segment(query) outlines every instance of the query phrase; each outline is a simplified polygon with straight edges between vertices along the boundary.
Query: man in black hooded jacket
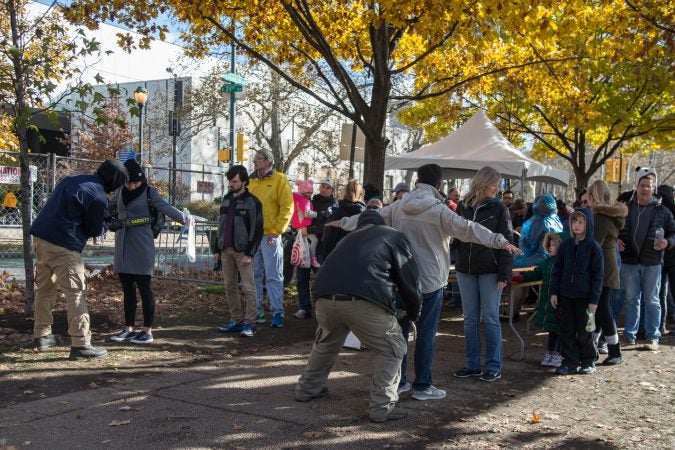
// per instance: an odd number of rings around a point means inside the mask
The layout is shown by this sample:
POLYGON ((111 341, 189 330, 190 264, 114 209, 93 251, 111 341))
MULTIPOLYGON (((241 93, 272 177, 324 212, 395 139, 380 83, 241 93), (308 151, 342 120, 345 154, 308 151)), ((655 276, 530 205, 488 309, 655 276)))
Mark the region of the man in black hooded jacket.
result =
POLYGON ((317 336, 307 365, 295 388, 295 396, 297 401, 307 401, 326 395, 325 383, 350 330, 373 354, 373 381, 370 395, 369 414, 372 421, 381 422, 403 418, 408 414, 395 406, 398 400, 397 387, 401 376, 400 365, 407 346, 397 319, 397 314, 402 308, 411 320, 417 320, 421 306, 421 292, 418 284, 419 270, 413 258, 407 238, 400 232, 384 225, 384 219, 375 211, 366 211, 359 216, 357 229, 342 239, 327 258, 317 274, 314 290, 316 301, 317 336))
POLYGON ((65 177, 57 186, 31 226, 30 233, 33 237, 33 246, 36 257, 36 290, 34 314, 34 348, 38 351, 44 351, 58 343, 50 328, 53 322, 52 311, 56 299, 58 286, 63 290, 67 304, 68 333, 71 337, 70 360, 105 356, 108 351, 91 346, 90 322, 84 295, 86 285, 81 252, 89 239, 102 235, 105 231, 104 220, 108 206, 108 194, 123 185, 128 180, 128 171, 120 161, 109 160, 103 162, 94 175, 81 174, 65 177))

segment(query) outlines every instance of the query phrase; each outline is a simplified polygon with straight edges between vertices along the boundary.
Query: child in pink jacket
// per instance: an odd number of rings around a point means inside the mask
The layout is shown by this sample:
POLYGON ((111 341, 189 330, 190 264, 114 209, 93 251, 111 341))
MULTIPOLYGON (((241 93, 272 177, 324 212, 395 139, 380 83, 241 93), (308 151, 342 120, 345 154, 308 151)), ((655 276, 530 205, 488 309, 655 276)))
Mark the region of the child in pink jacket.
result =
POLYGON ((311 180, 296 180, 297 192, 293 192, 294 208, 294 212, 291 219, 291 227, 298 232, 305 234, 309 243, 311 262, 311 266, 318 268, 320 265, 316 257, 316 250, 318 242, 318 237, 314 234, 307 234, 307 227, 312 224, 312 220, 318 216, 311 201, 313 190, 313 181, 311 180))

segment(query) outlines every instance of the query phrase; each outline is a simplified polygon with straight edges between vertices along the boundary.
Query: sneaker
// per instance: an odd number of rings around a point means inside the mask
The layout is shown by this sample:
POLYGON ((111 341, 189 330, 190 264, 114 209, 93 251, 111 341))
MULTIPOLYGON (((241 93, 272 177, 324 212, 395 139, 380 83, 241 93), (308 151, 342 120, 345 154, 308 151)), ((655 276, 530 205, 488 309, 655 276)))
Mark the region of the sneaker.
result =
POLYGON ((310 313, 303 309, 299 309, 294 315, 297 319, 303 319, 311 317, 310 313))
POLYGON ((624 345, 629 346, 637 345, 636 344, 636 340, 631 338, 625 337, 624 338, 624 345))
POLYGON ((461 370, 454 373, 454 377, 460 378, 477 377, 481 376, 483 373, 481 369, 473 369, 465 368, 461 370))
POLYGON ((43 336, 34 339, 33 344, 34 350, 40 352, 44 352, 49 348, 60 344, 60 338, 56 337, 52 334, 47 335, 43 336))
POLYGON ((553 367, 557 368, 561 366, 562 364, 562 356, 560 352, 554 352, 551 359, 551 363, 550 366, 553 367))
POLYGON ((104 349, 96 348, 90 345, 79 347, 71 347, 69 358, 71 360, 86 359, 97 358, 106 356, 108 352, 104 349))
POLYGON ((658 345, 658 341, 654 340, 649 340, 644 344, 643 348, 646 350, 655 351, 657 351, 659 347, 658 345))
POLYGON ((399 395, 400 395, 407 392, 411 390, 411 384, 408 382, 398 386, 397 393, 399 395))
POLYGON ((232 320, 230 320, 230 321, 218 327, 218 331, 222 333, 233 332, 241 332, 243 328, 243 327, 242 323, 232 320))
POLYGON ((110 340, 114 342, 122 342, 127 341, 133 338, 138 334, 132 331, 130 331, 124 330, 118 334, 111 336, 110 340))
POLYGON ((577 372, 576 368, 571 368, 566 365, 561 363, 561 365, 556 369, 556 373, 559 375, 569 375, 576 374, 577 372))
POLYGON ((549 351, 547 351, 541 363, 542 366, 551 366, 553 355, 553 353, 549 351))
POLYGON ((399 407, 395 407, 385 415, 376 417, 371 416, 370 419, 373 422, 377 423, 381 423, 389 421, 398 420, 408 417, 408 412, 404 410, 399 407))
POLYGON ((322 398, 328 394, 328 387, 323 386, 318 394, 312 395, 308 394, 303 391, 297 391, 296 389, 295 396, 295 400, 301 402, 307 402, 317 398, 322 398))
POLYGON ((265 313, 263 312, 261 312, 257 314, 256 319, 256 323, 259 324, 264 324, 266 321, 265 313))
POLYGON ((244 324, 240 333, 240 336, 245 337, 253 337, 256 333, 255 327, 251 324, 246 323, 248 324, 244 324))
POLYGON ((139 333, 134 337, 130 339, 130 342, 134 344, 148 344, 153 342, 153 335, 144 331, 143 331, 139 333))
POLYGON ((415 390, 412 396, 414 399, 423 401, 428 400, 436 400, 444 398, 446 395, 446 391, 442 390, 430 385, 427 389, 423 390, 415 390))
POLYGON ((592 363, 588 365, 582 365, 579 371, 577 372, 580 374, 591 374, 596 372, 596 369, 594 364, 592 363))
POLYGON ((318 261, 316 257, 312 256, 310 262, 311 266, 315 268, 320 268, 321 266, 321 265, 318 261))
POLYGON ((605 342, 600 342, 598 345, 597 349, 599 354, 608 354, 608 344, 605 342))
POLYGON ((273 316, 271 323, 271 327, 273 327, 280 328, 284 326, 285 316, 283 313, 275 313, 273 316))
POLYGON ((497 380, 501 378, 501 373, 499 372, 486 370, 483 374, 479 379, 482 381, 488 382, 492 382, 497 380))

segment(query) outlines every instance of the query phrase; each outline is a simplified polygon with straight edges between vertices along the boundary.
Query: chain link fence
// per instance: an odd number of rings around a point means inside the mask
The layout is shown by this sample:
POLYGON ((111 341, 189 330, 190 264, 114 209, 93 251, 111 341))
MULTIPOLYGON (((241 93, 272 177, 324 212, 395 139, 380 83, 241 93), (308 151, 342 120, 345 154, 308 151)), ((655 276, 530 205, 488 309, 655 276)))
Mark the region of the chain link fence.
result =
MULTIPOLYGON (((212 259, 209 248, 210 240, 215 236, 217 211, 226 186, 225 175, 219 167, 201 166, 201 170, 177 169, 158 167, 147 168, 147 174, 150 185, 157 187, 161 195, 180 210, 188 208, 191 213, 204 217, 208 221, 196 223, 196 262, 189 262, 186 256, 186 235, 181 224, 169 221, 155 241, 156 250, 154 276, 196 282, 221 283, 221 274, 212 271, 212 259)), ((11 270, 14 275, 23 279, 23 252, 21 203, 21 188, 18 176, 18 153, 0 151, 0 200, 4 201, 0 209, 0 267, 11 270), (15 205, 11 200, 12 196, 17 200, 15 205)), ((94 173, 102 161, 57 156, 52 154, 28 154, 33 190, 31 222, 38 215, 56 185, 66 176, 81 173, 94 173)), ((92 270, 99 270, 113 263, 115 233, 109 232, 94 242, 90 241, 83 252, 83 258, 87 267, 92 270)))

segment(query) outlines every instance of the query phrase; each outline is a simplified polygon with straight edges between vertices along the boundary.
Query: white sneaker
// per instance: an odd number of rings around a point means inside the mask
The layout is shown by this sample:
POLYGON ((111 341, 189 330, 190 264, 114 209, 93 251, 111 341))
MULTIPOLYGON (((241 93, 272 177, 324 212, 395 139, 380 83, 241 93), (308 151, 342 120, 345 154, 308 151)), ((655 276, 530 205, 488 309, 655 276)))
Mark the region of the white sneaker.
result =
POLYGON ((408 381, 404 384, 399 386, 397 390, 397 394, 400 395, 411 390, 411 385, 408 381))
POLYGON ((550 366, 553 367, 557 368, 561 366, 562 364, 562 355, 558 352, 554 352, 551 358, 551 362, 550 366))
POLYGON ((412 398, 423 401, 428 400, 436 400, 444 398, 446 395, 446 391, 437 388, 432 385, 430 385, 427 389, 420 391, 415 390, 412 396, 412 398))
POLYGON ((553 356, 552 352, 548 351, 547 351, 541 363, 542 366, 552 366, 552 360, 553 356))

